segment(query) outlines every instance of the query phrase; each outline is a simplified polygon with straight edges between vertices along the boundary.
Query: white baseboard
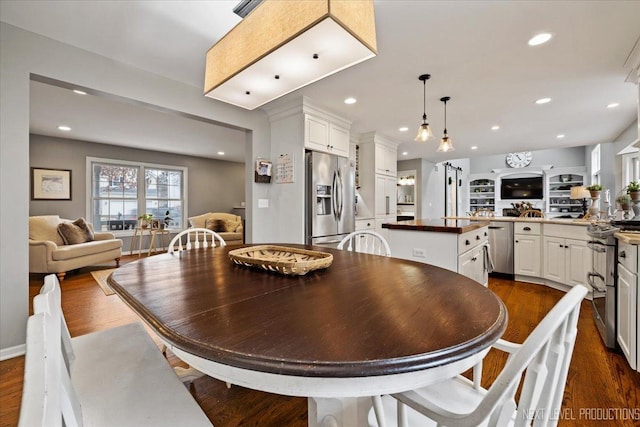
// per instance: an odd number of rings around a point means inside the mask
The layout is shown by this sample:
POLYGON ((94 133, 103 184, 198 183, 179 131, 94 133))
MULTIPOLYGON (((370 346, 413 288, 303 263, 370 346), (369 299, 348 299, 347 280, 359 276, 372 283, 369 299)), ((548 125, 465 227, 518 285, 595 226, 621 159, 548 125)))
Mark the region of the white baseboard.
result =
POLYGON ((2 349, 0 349, 0 361, 2 361, 16 357, 24 355, 26 352, 26 347, 25 343, 20 345, 2 349))

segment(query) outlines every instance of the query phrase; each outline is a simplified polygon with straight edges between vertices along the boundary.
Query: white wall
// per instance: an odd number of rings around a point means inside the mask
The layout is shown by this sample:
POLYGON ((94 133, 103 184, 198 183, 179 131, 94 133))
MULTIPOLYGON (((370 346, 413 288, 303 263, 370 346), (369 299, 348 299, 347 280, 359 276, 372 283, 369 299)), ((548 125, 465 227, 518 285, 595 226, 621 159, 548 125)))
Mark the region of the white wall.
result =
MULTIPOLYGON (((556 168, 585 166, 584 159, 585 147, 572 147, 568 148, 563 148, 543 150, 532 151, 533 158, 530 167, 548 166, 550 165, 556 168)), ((482 173, 491 173, 492 169, 502 169, 508 167, 505 160, 506 154, 482 156, 475 156, 470 159, 470 168, 469 173, 473 174, 482 173)), ((526 167, 521 170, 526 173, 526 167)))
MULTIPOLYGON (((189 86, 17 28, 0 22, 0 128, 0 250, 0 357, 5 357, 20 349, 25 340, 25 326, 28 313, 28 230, 29 200, 29 83, 30 73, 163 107, 171 110, 188 113, 247 129, 247 165, 252 164, 256 156, 269 157, 271 153, 269 124, 265 113, 259 110, 251 112, 206 98, 202 94, 202 88, 189 86)), ((246 183, 247 221, 247 241, 264 242, 274 239, 274 224, 286 223, 288 219, 285 210, 271 197, 271 186, 258 187, 253 181, 253 168, 247 168, 246 183), (258 197, 270 198, 272 209, 257 211, 254 206, 258 197)))

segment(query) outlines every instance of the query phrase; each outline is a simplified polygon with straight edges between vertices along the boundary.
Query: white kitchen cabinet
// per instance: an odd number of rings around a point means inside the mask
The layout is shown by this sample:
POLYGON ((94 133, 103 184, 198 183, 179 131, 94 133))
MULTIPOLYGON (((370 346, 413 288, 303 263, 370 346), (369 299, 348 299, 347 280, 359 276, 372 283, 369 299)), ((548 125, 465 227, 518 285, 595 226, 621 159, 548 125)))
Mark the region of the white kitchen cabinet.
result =
POLYGON ((516 222, 514 225, 514 275, 518 275, 534 277, 540 277, 542 272, 541 265, 541 232, 542 228, 540 223, 516 222))
POLYGON ((638 310, 639 303, 638 282, 638 267, 637 263, 638 253, 637 245, 632 245, 619 241, 618 250, 617 310, 617 317, 616 321, 617 331, 617 340, 623 353, 633 370, 640 370, 640 366, 638 363, 638 310))
POLYGON ((484 253, 485 249, 484 250, 485 245, 483 244, 472 249, 463 254, 458 257, 458 273, 486 286, 488 282, 488 275, 487 270, 485 267, 484 253))
POLYGON ((570 286, 581 284, 589 288, 586 278, 586 272, 591 271, 592 254, 587 245, 589 239, 584 227, 579 227, 554 224, 544 224, 542 249, 543 269, 543 277, 548 280, 570 286))
POLYGON ((356 219, 355 224, 355 231, 370 230, 374 230, 375 226, 375 222, 373 218, 366 218, 364 219, 356 219))
POLYGON ((367 206, 372 207, 376 226, 375 231, 386 237, 387 231, 381 228, 382 224, 397 221, 397 148, 398 144, 373 133, 369 133, 361 136, 358 146, 360 195, 367 206), (385 173, 377 173, 384 168, 385 173))
POLYGON ((441 231, 437 228, 432 231, 427 231, 420 225, 393 224, 388 228, 382 228, 386 232, 385 237, 389 243, 393 257, 426 263, 459 273, 486 286, 488 285, 488 275, 484 255, 484 249, 488 241, 488 225, 462 233, 441 231))
POLYGON ((380 174, 387 175, 397 177, 397 148, 393 148, 386 145, 380 144, 375 144, 375 173, 380 174))
POLYGON ((309 114, 305 114, 305 148, 337 155, 345 157, 349 157, 349 130, 322 118, 309 114))
POLYGON ((538 235, 514 235, 514 274, 519 275, 535 277, 541 277, 541 237, 538 235))

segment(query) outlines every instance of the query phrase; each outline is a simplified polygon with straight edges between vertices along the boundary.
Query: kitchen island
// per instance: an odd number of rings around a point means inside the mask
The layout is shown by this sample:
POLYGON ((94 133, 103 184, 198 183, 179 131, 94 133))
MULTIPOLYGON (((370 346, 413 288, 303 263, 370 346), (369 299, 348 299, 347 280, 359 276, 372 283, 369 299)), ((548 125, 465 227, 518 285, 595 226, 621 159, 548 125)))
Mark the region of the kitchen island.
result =
POLYGON ((487 246, 488 234, 488 222, 474 221, 467 219, 420 219, 382 224, 382 228, 388 231, 386 235, 393 257, 426 263, 457 272, 474 280, 486 286, 488 282, 487 246))

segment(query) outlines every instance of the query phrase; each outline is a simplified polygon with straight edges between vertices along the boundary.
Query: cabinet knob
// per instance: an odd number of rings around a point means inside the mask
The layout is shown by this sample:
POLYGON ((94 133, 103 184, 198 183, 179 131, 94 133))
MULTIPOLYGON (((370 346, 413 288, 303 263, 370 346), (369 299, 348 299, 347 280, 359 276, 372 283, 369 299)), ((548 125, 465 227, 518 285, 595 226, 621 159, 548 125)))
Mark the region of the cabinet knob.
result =
POLYGON ((625 251, 621 251, 619 254, 619 257, 622 258, 626 258, 626 253, 625 251))
POLYGON ((476 238, 476 240, 480 240, 481 239, 479 235, 477 235, 476 238))
POLYGON ((468 240, 466 240, 465 243, 465 245, 470 245, 470 241, 468 240))
POLYGON ((561 244, 558 246, 561 248, 565 247, 561 244))
POLYGON ((487 232, 484 232, 484 233, 485 238, 488 234, 487 232))
POLYGON ((531 228, 529 227, 524 227, 523 230, 526 231, 531 231, 531 228))
POLYGON ((519 243, 518 239, 517 241, 516 239, 515 243, 519 243))

